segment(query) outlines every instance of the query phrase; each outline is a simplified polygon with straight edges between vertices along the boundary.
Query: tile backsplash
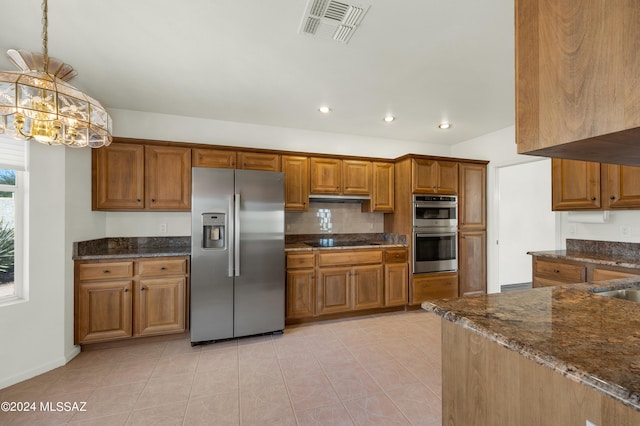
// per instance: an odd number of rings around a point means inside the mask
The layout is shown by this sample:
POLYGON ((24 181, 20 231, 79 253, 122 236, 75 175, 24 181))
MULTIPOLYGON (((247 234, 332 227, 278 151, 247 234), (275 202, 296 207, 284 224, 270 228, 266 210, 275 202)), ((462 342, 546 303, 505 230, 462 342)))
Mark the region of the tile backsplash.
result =
POLYGON ((315 202, 310 204, 308 212, 289 212, 285 213, 286 229, 286 235, 303 234, 314 234, 331 233, 335 234, 354 233, 380 233, 384 232, 384 213, 365 213, 361 212, 361 203, 331 203, 315 202))

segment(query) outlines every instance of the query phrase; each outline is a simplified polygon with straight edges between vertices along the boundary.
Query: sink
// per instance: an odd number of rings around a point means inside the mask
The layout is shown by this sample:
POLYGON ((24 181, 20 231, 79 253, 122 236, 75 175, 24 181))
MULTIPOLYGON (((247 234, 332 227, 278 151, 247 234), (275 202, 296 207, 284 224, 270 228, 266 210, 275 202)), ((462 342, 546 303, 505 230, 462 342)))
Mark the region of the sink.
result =
POLYGON ((610 297, 627 300, 635 302, 640 302, 640 289, 621 289, 617 290, 607 291, 595 293, 602 296, 610 297))

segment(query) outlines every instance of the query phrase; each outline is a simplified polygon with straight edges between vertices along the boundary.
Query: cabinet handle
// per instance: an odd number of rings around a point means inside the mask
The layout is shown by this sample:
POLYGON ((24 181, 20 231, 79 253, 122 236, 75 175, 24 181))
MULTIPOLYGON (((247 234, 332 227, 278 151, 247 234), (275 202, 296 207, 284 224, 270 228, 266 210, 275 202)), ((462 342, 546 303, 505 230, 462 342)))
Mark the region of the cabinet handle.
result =
POLYGON ((146 288, 147 287, 141 287, 141 291, 144 291, 146 288))
POLYGON ((136 199, 136 202, 139 203, 141 202, 141 199, 136 199))
POLYGON ((102 273, 106 274, 110 273, 110 270, 107 269, 102 271, 104 272, 102 273))
POLYGON ((591 199, 592 201, 596 201, 596 197, 592 197, 591 199))
POLYGON ((165 266, 163 266, 159 269, 162 270, 163 270, 163 271, 167 269, 165 266))
POLYGON ((613 195, 611 195, 610 198, 610 200, 614 200, 617 198, 613 195))
POLYGON ((555 272, 553 273, 557 273, 561 272, 557 269, 552 270, 555 272))
POLYGON ((155 199, 151 199, 151 202, 154 203, 157 201, 155 199))
POLYGON ((126 288, 125 287, 124 292, 128 292, 129 290, 130 289, 126 288))

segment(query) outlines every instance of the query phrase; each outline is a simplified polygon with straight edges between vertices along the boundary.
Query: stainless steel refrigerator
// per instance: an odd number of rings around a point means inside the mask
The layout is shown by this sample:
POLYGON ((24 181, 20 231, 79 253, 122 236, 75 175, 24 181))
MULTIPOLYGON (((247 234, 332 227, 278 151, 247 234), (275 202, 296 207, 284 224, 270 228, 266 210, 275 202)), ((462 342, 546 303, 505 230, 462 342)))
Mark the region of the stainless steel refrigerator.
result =
POLYGON ((285 300, 284 213, 284 173, 274 172, 193 167, 192 172, 192 219, 190 332, 192 345, 205 342, 284 330, 285 300))

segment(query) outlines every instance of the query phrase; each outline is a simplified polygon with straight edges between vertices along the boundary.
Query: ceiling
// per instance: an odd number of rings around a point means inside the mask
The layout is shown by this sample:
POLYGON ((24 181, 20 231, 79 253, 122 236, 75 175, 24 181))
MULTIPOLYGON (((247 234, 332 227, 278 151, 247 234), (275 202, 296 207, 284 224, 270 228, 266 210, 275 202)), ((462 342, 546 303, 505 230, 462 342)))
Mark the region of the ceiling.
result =
MULTIPOLYGON (((79 75, 70 82, 109 108, 141 111, 440 144, 455 144, 514 124, 513 0, 467 1, 399 0, 364 0, 371 6, 348 44, 303 35, 298 32, 308 0, 49 0, 49 54, 72 65, 79 75), (332 112, 324 116, 316 110, 322 103, 331 106, 332 112), (454 125, 448 131, 438 129, 436 125, 445 119, 454 125), (398 118, 392 123, 384 123, 383 118, 388 112, 398 118)), ((41 0, 0 0, 0 52, 13 48, 41 52, 41 0)), ((16 70, 3 53, 0 58, 0 70, 16 70)))

